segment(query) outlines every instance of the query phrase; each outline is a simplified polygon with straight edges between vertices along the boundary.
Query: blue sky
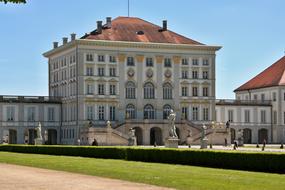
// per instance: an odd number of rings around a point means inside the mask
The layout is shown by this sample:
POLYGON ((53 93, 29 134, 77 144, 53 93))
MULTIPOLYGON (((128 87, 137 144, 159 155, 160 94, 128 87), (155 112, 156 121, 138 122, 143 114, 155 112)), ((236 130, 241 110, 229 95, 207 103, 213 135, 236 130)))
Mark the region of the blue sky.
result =
MULTIPOLYGON (((241 0, 237 1, 221 0, 148 0, 130 0, 130 16, 139 17, 159 25, 163 19, 167 19, 169 29, 206 44, 224 46, 217 54, 216 77, 216 98, 234 98, 233 90, 254 76, 284 55, 285 47, 285 19, 285 1, 281 0, 241 0)), ((79 36, 96 28, 96 20, 104 20, 108 16, 114 17, 127 15, 127 0, 28 0, 27 4, 23 5, 7 4, 0 3, 0 94, 33 95, 48 95, 48 83, 47 60, 41 54, 50 49, 53 41, 60 41, 63 36, 69 37, 70 33, 75 32, 79 36)))

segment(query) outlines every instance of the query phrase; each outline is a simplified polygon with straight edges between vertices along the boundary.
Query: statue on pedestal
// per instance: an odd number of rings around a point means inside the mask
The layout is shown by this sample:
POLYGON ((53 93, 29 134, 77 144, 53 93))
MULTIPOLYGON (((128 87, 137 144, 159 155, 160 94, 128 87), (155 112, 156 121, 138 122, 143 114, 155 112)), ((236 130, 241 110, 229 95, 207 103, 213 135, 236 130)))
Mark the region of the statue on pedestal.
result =
POLYGON ((37 134, 37 138, 35 140, 35 144, 38 145, 42 145, 43 143, 42 131, 41 127, 42 129, 41 124, 39 121, 38 125, 39 126, 35 129, 37 134))
POLYGON ((204 123, 202 128, 201 135, 201 147, 199 148, 203 149, 207 148, 208 142, 208 140, 206 136, 206 132, 207 128, 205 124, 204 123))
POLYGON ((129 134, 128 132, 129 137, 128 142, 129 140, 128 145, 131 146, 136 146, 137 144, 137 140, 135 134, 135 129, 131 128, 130 130, 129 128, 129 134))
POLYGON ((175 119, 176 121, 176 115, 172 109, 171 108, 170 113, 168 117, 169 123, 169 137, 174 138, 178 138, 178 136, 176 132, 175 119))

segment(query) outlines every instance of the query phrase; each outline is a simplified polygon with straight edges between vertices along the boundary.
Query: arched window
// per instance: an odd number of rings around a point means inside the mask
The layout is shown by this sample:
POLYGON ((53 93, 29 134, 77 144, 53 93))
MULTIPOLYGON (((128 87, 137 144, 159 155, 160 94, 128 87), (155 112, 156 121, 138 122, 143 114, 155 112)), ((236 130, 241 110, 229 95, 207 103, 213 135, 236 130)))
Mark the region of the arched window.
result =
POLYGON ((164 105, 163 108, 163 119, 167 119, 170 113, 171 107, 170 105, 164 105))
POLYGON ((128 83, 127 81, 126 88, 126 98, 129 99, 135 99, 136 97, 136 88, 134 83, 130 81, 128 83))
POLYGON ((144 107, 144 119, 155 119, 155 111, 152 105, 148 104, 144 107))
POLYGON ((126 107, 126 118, 129 119, 135 119, 136 118, 136 114, 135 107, 133 104, 128 104, 126 107))
POLYGON ((144 98, 147 99, 153 99, 155 98, 155 94, 154 85, 151 83, 149 82, 145 84, 144 87, 144 98))
POLYGON ((167 83, 163 84, 163 99, 172 99, 172 87, 170 83, 167 83))

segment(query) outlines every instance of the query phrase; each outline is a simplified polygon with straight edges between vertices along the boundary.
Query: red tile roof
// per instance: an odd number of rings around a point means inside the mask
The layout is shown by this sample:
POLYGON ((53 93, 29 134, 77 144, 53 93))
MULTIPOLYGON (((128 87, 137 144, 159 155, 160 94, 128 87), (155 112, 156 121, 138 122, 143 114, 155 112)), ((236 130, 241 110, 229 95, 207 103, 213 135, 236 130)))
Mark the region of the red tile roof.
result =
POLYGON ((89 34, 87 34, 80 39, 103 40, 118 41, 139 42, 144 42, 163 43, 184 44, 201 45, 205 45, 201 43, 188 38, 173 32, 169 30, 161 31, 162 27, 156 25, 146 21, 139 18, 131 17, 117 17, 116 19, 112 20, 111 27, 109 28, 103 26, 103 29, 101 34, 96 33, 96 30, 95 30, 89 34), (144 32, 140 36, 136 33, 140 31, 144 32))
POLYGON ((284 56, 272 65, 256 76, 241 86, 235 90, 234 91, 234 92, 239 91, 249 90, 275 86, 281 86, 285 85, 285 56, 284 56))

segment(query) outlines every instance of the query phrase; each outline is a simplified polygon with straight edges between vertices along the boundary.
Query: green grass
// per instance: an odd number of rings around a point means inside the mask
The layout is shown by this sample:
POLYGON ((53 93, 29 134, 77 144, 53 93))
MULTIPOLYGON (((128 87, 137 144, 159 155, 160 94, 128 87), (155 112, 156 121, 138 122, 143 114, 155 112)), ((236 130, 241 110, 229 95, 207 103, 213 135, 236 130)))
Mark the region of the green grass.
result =
POLYGON ((168 187, 172 187, 177 189, 198 190, 216 190, 223 189, 227 190, 234 189, 254 189, 258 190, 265 189, 285 189, 285 175, 274 174, 255 172, 238 171, 232 170, 216 169, 200 167, 165 164, 136 162, 119 160, 104 159, 86 158, 78 157, 58 156, 27 154, 4 152, 0 152, 0 162, 5 163, 29 166, 78 173, 97 176, 119 179, 136 182, 168 187))

